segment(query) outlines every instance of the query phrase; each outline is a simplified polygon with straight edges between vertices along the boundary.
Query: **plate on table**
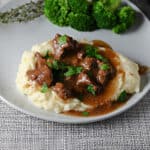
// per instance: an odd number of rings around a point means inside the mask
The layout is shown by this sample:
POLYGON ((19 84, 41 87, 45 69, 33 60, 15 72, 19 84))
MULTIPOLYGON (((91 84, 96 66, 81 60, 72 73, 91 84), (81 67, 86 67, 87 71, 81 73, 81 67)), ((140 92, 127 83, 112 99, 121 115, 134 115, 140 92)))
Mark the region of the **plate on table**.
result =
MULTIPOLYGON (((141 64, 149 66, 150 64, 150 51, 149 53, 150 45, 150 22, 136 6, 129 2, 125 1, 135 9, 140 14, 137 24, 127 32, 121 35, 115 34, 111 31, 105 30, 99 30, 91 32, 79 32, 69 27, 64 27, 62 28, 52 24, 43 16, 39 17, 34 20, 27 23, 0 24, 0 52, 1 50, 0 59, 0 97, 1 99, 15 108, 27 114, 43 119, 51 121, 66 123, 84 123, 93 122, 106 119, 121 113, 128 109, 142 99, 143 96, 149 91, 150 87, 150 75, 148 74, 142 77, 141 85, 141 89, 140 93, 134 95, 129 99, 125 105, 114 111, 108 114, 92 117, 82 117, 66 116, 61 114, 57 114, 53 112, 49 112, 38 108, 34 106, 28 101, 26 96, 23 95, 17 90, 15 82, 16 76, 18 70, 18 66, 21 60, 22 53, 26 50, 30 50, 32 46, 36 44, 53 38, 56 33, 64 34, 68 34, 76 39, 82 39, 86 38, 87 40, 100 39, 107 42, 111 45, 113 49, 119 52, 141 64)), ((15 0, 8 3, 1 8, 0 11, 2 11, 12 7, 15 7, 27 1, 19 1, 15 0)))

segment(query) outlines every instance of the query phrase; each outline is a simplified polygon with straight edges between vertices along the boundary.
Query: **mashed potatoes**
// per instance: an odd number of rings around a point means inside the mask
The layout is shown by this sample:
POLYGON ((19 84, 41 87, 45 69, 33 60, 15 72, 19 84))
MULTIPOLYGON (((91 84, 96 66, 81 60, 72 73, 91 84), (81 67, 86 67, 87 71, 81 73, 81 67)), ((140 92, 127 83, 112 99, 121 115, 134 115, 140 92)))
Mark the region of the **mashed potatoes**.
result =
MULTIPOLYGON (((63 112, 71 110, 81 111, 85 111, 86 109, 90 109, 92 106, 84 104, 84 103, 79 100, 75 98, 69 100, 69 102, 65 102, 59 97, 58 97, 56 93, 50 89, 49 88, 49 92, 43 93, 40 92, 40 88, 36 85, 34 81, 29 80, 26 74, 27 71, 35 68, 35 52, 39 52, 41 55, 45 56, 45 55, 48 50, 51 51, 54 49, 51 47, 51 43, 50 41, 37 45, 33 46, 31 51, 26 51, 24 52, 22 58, 20 66, 19 64, 19 69, 17 75, 16 83, 19 90, 23 93, 28 96, 29 100, 31 100, 33 104, 37 106, 46 110, 52 110, 56 112, 57 113, 63 112)), ((111 97, 111 101, 117 100, 121 92, 125 90, 128 94, 129 93, 139 92, 140 82, 140 77, 138 71, 138 65, 120 54, 118 54, 120 61, 121 66, 120 66, 125 73, 125 76, 121 75, 121 74, 117 76, 117 86, 115 94, 111 97)))

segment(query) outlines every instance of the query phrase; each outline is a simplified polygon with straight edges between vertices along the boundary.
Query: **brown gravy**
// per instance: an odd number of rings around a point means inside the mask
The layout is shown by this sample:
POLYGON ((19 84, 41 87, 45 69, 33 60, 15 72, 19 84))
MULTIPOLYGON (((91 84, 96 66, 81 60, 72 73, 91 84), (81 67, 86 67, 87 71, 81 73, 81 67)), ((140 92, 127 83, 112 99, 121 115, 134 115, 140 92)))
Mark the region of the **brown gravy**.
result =
MULTIPOLYGON (((48 59, 42 56, 38 53, 35 55, 37 59, 36 68, 35 70, 31 70, 27 72, 28 77, 32 80, 34 80, 40 85, 46 84, 47 87, 51 87, 58 95, 65 102, 69 101, 69 99, 75 97, 80 99, 84 103, 88 105, 92 106, 92 108, 85 111, 86 115, 88 112, 88 116, 92 116, 101 115, 111 112, 120 107, 125 103, 117 102, 112 102, 112 100, 116 94, 118 88, 119 78, 120 75, 124 81, 125 73, 121 68, 120 59, 118 55, 108 44, 103 41, 95 40, 93 42, 93 46, 100 48, 98 49, 92 49, 92 52, 97 53, 96 55, 102 56, 103 62, 97 59, 90 55, 89 57, 85 55, 86 51, 85 50, 86 43, 79 44, 70 37, 67 37, 68 42, 60 46, 58 42, 60 35, 56 35, 53 41, 53 47, 55 48, 55 52, 51 55, 50 59, 48 53, 48 59), (82 67, 82 71, 73 76, 71 75, 65 76, 66 72, 74 72, 74 67, 76 68, 78 66, 82 67), (102 64, 108 65, 108 69, 101 69, 102 64), (71 65, 72 71, 67 71, 71 67, 66 65, 71 65), (86 87, 90 85, 92 86, 92 90, 86 87), (46 65, 48 61, 51 65, 46 65), (87 73, 92 73, 92 76, 91 76, 87 73), (78 97, 81 96, 82 98, 78 97), (54 64, 55 61, 55 66, 54 64)), ((64 113, 68 115, 84 116, 83 114, 84 112, 71 111, 64 113)))
MULTIPOLYGON (((93 111, 88 111, 89 113, 86 117, 97 116, 98 116, 110 113, 117 109, 121 107, 125 104, 125 102, 121 103, 117 102, 113 103, 110 103, 106 105, 104 105, 100 107, 98 107, 92 110, 93 111)), ((83 114, 82 112, 76 111, 69 111, 64 113, 65 115, 69 115, 81 117, 85 117, 83 114)))
POLYGON ((142 75, 143 75, 149 72, 150 70, 150 68, 146 66, 139 65, 139 74, 142 75))
MULTIPOLYGON (((117 84, 118 75, 122 74, 123 78, 125 75, 124 71, 120 69, 120 63, 118 55, 112 50, 108 44, 102 41, 94 40, 93 43, 94 46, 105 47, 106 49, 105 51, 101 51, 100 53, 111 61, 112 65, 116 68, 118 68, 117 71, 116 76, 106 85, 104 90, 101 94, 96 96, 90 95, 87 94, 82 101, 86 104, 89 105, 93 106, 93 109, 86 111, 89 113, 88 116, 94 116, 103 115, 111 112, 117 109, 125 104, 125 101, 124 103, 116 102, 115 103, 110 101, 110 100, 115 93, 116 92, 117 84)), ((67 115, 80 116, 85 116, 81 113, 83 112, 73 111, 70 111, 63 113, 67 115)))

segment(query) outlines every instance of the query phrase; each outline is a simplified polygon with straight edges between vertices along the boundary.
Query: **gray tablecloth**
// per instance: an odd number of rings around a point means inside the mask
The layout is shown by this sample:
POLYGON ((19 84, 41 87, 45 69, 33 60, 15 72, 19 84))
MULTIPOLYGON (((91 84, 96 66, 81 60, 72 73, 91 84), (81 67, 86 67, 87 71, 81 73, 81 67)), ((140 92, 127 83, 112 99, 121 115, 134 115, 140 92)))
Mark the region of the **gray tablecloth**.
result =
POLYGON ((95 123, 83 125, 71 125, 49 122, 38 119, 24 114, 8 106, 1 101, 0 102, 0 150, 106 150, 150 150, 150 91, 139 103, 128 111, 116 117, 103 121, 95 123))
MULTIPOLYGON (((128 111, 118 116, 105 121, 84 125, 69 125, 50 122, 44 121, 24 114, 8 106, 0 100, 0 150, 149 150, 150 148, 150 91, 137 105, 128 111)), ((142 3, 144 1, 137 1, 142 3)), ((147 6, 147 12, 149 11, 147 6)))

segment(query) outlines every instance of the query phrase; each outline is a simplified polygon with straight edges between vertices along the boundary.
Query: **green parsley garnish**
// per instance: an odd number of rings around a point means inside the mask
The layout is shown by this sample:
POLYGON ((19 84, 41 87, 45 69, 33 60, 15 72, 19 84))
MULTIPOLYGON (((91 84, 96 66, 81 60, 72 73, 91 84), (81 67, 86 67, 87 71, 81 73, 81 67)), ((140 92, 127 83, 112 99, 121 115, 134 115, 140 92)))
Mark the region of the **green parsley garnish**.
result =
POLYGON ((88 92, 94 94, 92 95, 96 95, 96 93, 94 89, 94 86, 91 84, 87 86, 87 90, 88 92))
POLYGON ((48 67, 52 68, 50 67, 52 67, 52 63, 48 62, 46 62, 48 67))
POLYGON ((81 102, 83 99, 83 94, 79 94, 78 98, 81 102))
POLYGON ((81 73, 81 72, 83 68, 82 67, 68 66, 67 69, 68 69, 67 72, 64 73, 64 74, 66 77, 75 75, 81 73))
POLYGON ((119 96, 117 101, 119 102, 123 102, 126 101, 127 97, 127 95, 126 91, 122 91, 120 95, 121 96, 119 96))
POLYGON ((67 41, 67 36, 65 35, 63 35, 59 37, 58 41, 59 45, 62 45, 66 43, 67 41))
POLYGON ((100 60, 104 62, 108 62, 107 58, 106 58, 99 54, 98 55, 97 53, 95 57, 100 60))
POLYGON ((63 70, 67 69, 68 66, 66 66, 68 65, 62 62, 59 62, 59 67, 62 71, 63 70))
POLYGON ((57 60, 54 60, 52 63, 52 68, 56 70, 59 70, 59 64, 57 60))
POLYGON ((86 54, 87 56, 96 58, 104 62, 105 62, 109 61, 104 57, 98 53, 98 48, 95 47, 91 45, 86 45, 85 48, 86 54))
POLYGON ((95 47, 91 45, 87 45, 85 46, 86 54, 86 55, 91 57, 95 57, 95 56, 97 53, 98 49, 95 47))
POLYGON ((48 59, 53 58, 51 57, 53 56, 49 55, 49 51, 47 51, 45 56, 43 57, 46 59, 48 59))
POLYGON ((89 112, 85 111, 81 113, 83 114, 81 115, 85 116, 89 116, 89 112))
POLYGON ((41 92, 44 93, 48 92, 48 87, 46 83, 44 83, 41 88, 41 92))
POLYGON ((54 60, 52 63, 52 69, 59 70, 64 70, 68 67, 65 63, 57 61, 58 60, 54 60))
POLYGON ((111 67, 107 64, 102 64, 100 67, 101 70, 107 70, 111 67))
POLYGON ((44 11, 44 1, 42 0, 37 0, 39 1, 35 2, 32 1, 28 3, 26 3, 10 10, 4 12, 0 12, 0 22, 5 23, 22 22, 27 22, 32 20, 42 15, 43 15, 44 11))

